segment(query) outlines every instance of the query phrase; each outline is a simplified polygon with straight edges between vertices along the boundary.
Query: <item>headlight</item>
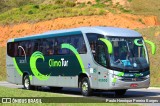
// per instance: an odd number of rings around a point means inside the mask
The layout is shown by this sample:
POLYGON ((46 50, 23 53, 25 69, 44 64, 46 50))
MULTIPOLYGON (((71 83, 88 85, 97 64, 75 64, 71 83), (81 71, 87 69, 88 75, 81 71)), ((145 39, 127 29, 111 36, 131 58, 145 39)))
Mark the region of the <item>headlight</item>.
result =
POLYGON ((148 76, 145 76, 145 78, 150 78, 150 75, 146 75, 148 76))
POLYGON ((114 78, 119 79, 121 79, 121 77, 114 75, 114 78))

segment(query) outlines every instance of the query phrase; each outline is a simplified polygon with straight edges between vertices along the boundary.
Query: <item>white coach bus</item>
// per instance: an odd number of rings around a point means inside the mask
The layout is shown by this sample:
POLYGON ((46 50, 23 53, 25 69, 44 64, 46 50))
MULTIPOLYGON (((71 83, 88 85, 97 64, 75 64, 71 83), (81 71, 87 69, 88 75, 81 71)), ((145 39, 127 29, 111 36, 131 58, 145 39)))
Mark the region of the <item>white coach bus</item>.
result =
POLYGON ((10 39, 7 44, 7 54, 6 58, 7 76, 9 82, 17 84, 22 84, 27 89, 32 89, 38 86, 48 86, 52 89, 61 89, 64 87, 81 88, 82 95, 87 96, 91 95, 95 90, 109 90, 115 91, 116 95, 124 95, 127 89, 149 88, 150 82, 150 69, 148 56, 146 47, 144 43, 149 43, 152 48, 152 54, 156 53, 155 52, 155 45, 150 41, 143 39, 141 35, 137 31, 122 28, 106 27, 82 27, 80 28, 52 31, 40 34, 20 38, 10 39))

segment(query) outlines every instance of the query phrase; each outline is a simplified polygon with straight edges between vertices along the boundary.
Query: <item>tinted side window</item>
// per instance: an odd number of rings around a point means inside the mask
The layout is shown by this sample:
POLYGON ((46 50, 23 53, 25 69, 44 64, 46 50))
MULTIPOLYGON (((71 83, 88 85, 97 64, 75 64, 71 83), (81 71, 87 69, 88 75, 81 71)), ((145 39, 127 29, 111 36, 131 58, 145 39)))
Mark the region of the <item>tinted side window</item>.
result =
POLYGON ((26 41, 22 42, 19 42, 18 49, 18 56, 25 56, 26 52, 26 46, 27 48, 26 43, 26 41))
POLYGON ((7 44, 7 54, 12 57, 26 56, 25 55, 25 54, 28 55, 29 53, 28 43, 26 41, 24 42, 12 42, 7 44))
POLYGON ((25 41, 25 51, 27 56, 33 55, 32 54, 33 52, 37 50, 34 49, 36 49, 35 45, 36 41, 25 41))
POLYGON ((77 53, 83 54, 87 52, 87 51, 84 39, 82 35, 72 35, 74 36, 60 37, 50 38, 44 39, 32 40, 17 42, 11 42, 7 44, 7 51, 8 55, 13 57, 20 56, 25 56, 26 53, 26 56, 30 56, 36 51, 41 51, 44 55, 48 56, 53 55, 71 54, 72 52, 68 49, 62 49, 61 46, 63 43, 71 44, 75 48, 77 48, 75 49, 79 52, 77 53))
POLYGON ((39 50, 39 40, 32 40, 31 43, 31 48, 32 46, 31 50, 31 54, 34 53, 34 52, 39 50))
POLYGON ((54 37, 56 38, 51 38, 43 39, 39 40, 39 51, 41 51, 44 55, 48 56, 53 55, 57 55, 68 54, 71 52, 67 49, 63 49, 61 48, 61 44, 66 43, 70 43, 70 37, 54 37))
POLYGON ((54 55, 55 54, 54 47, 55 43, 55 39, 53 38, 49 38, 45 39, 41 39, 37 42, 39 42, 39 48, 38 46, 39 50, 40 51, 45 55, 48 56, 50 55, 54 55))
POLYGON ((16 44, 13 42, 9 42, 11 43, 7 43, 7 54, 12 57, 16 56, 17 52, 16 54, 15 48, 17 48, 16 44))
POLYGON ((89 42, 92 53, 95 59, 95 57, 97 48, 97 44, 99 43, 98 39, 100 38, 104 38, 104 36, 99 34, 92 33, 88 33, 86 34, 89 42))
POLYGON ((46 52, 48 48, 48 44, 46 40, 47 39, 40 39, 39 42, 39 51, 40 51, 45 55, 48 53, 46 52))
POLYGON ((77 50, 79 54, 83 54, 87 53, 87 51, 84 39, 82 35, 74 35, 76 36, 71 36, 71 45, 75 47, 73 48, 77 48, 75 49, 77 50))
POLYGON ((31 56, 34 52, 39 50, 38 44, 38 40, 31 40, 29 41, 25 41, 25 51, 27 56, 31 56))
POLYGON ((46 53, 47 51, 46 55, 54 55, 55 53, 54 49, 55 39, 53 38, 48 38, 47 40, 46 38, 47 46, 47 50, 46 53))
POLYGON ((62 49, 61 46, 64 42, 65 43, 69 44, 70 42, 70 37, 58 37, 60 38, 56 38, 55 48, 56 54, 60 55, 65 54, 70 54, 70 50, 68 49, 62 49))
POLYGON ((98 40, 100 38, 104 38, 104 36, 99 34, 89 33, 90 34, 86 34, 89 42, 92 53, 95 61, 101 65, 105 67, 108 65, 107 62, 107 54, 106 47, 104 43, 98 40))

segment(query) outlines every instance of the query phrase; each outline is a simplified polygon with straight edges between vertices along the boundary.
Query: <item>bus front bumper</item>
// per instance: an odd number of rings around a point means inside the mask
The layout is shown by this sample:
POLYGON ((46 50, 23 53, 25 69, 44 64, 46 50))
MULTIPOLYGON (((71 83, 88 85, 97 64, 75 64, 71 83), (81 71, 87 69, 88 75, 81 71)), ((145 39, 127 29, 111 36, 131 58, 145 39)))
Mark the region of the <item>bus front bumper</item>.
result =
POLYGON ((110 85, 111 88, 109 89, 133 89, 144 88, 148 88, 150 84, 150 78, 148 78, 142 81, 134 81, 134 78, 133 81, 124 81, 117 79, 116 82, 111 81, 110 83, 111 87, 110 85))

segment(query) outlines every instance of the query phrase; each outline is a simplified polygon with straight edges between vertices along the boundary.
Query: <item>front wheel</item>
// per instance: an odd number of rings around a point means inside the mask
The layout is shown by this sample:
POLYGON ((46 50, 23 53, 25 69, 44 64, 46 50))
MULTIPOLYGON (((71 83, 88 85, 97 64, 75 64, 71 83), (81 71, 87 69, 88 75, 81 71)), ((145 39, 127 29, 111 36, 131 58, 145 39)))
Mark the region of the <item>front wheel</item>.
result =
POLYGON ((86 77, 85 76, 82 80, 81 85, 81 92, 83 96, 90 96, 91 95, 93 91, 90 86, 89 79, 86 77))

